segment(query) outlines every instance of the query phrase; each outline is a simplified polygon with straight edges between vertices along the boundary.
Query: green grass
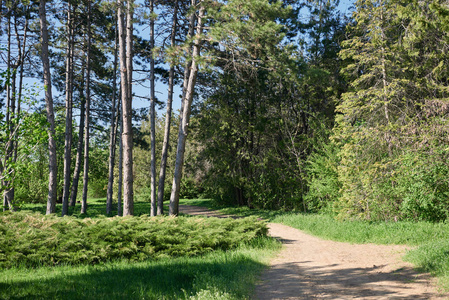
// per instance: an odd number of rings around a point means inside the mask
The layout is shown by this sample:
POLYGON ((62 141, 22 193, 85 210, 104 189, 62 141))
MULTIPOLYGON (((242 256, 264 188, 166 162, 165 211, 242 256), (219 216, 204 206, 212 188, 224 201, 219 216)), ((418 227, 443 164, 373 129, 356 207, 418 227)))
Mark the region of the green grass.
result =
POLYGON ((405 255, 404 260, 412 262, 418 269, 428 272, 439 278, 439 284, 444 290, 449 291, 449 222, 436 223, 426 222, 378 222, 356 221, 339 221, 329 215, 315 214, 307 214, 291 212, 257 210, 244 207, 237 208, 233 207, 221 207, 216 205, 210 200, 182 200, 181 204, 197 205, 217 209, 223 213, 244 216, 257 216, 272 222, 284 224, 299 229, 316 236, 326 239, 344 242, 357 243, 393 244, 415 246, 405 255))
MULTIPOLYGON (((80 214, 81 208, 81 203, 76 203, 75 207, 68 207, 68 215, 73 216, 79 218, 91 218, 101 216, 106 216, 106 198, 89 198, 87 201, 87 214, 80 214)), ((140 216, 146 214, 150 214, 150 208, 151 206, 149 202, 135 201, 134 204, 134 216, 140 216)), ((37 212, 44 214, 46 213, 46 204, 24 204, 20 206, 20 210, 29 210, 37 212)), ((62 205, 57 203, 55 215, 60 216, 62 211, 62 205)), ((117 203, 114 203, 112 207, 112 212, 110 216, 114 216, 117 215, 117 203)), ((166 211, 168 211, 168 206, 164 205, 166 211)))
MULTIPOLYGON (((199 230, 196 236, 180 238, 190 245, 208 248, 205 252, 198 251, 195 256, 184 256, 163 254, 157 257, 142 257, 123 259, 124 255, 118 255, 109 259, 95 259, 109 251, 127 251, 126 248, 134 249, 133 245, 127 244, 123 247, 114 248, 103 244, 111 236, 100 232, 105 230, 110 233, 114 228, 113 223, 119 222, 122 228, 112 237, 121 239, 126 236, 126 243, 132 242, 139 247, 141 238, 147 239, 151 234, 147 222, 150 204, 146 202, 135 202, 135 215, 141 216, 136 218, 106 218, 105 213, 105 199, 89 199, 88 214, 79 214, 80 204, 70 210, 70 217, 60 218, 61 205, 57 205, 56 215, 44 216, 46 205, 23 205, 20 210, 29 210, 16 213, 0 213, 0 238, 4 238, 0 246, 0 261, 6 257, 5 253, 19 259, 34 249, 55 254, 46 261, 35 255, 38 260, 28 264, 23 260, 17 263, 7 264, 7 268, 0 266, 0 299, 249 299, 252 295, 255 283, 262 270, 266 268, 269 260, 282 247, 279 242, 260 233, 246 240, 241 235, 250 235, 258 221, 249 219, 246 221, 250 226, 235 235, 239 220, 226 220, 214 218, 182 217, 176 219, 165 217, 149 218, 166 225, 159 229, 160 238, 154 238, 169 252, 180 245, 175 241, 174 246, 167 245, 182 233, 194 234, 195 228, 199 230), (64 251, 58 248, 61 240, 75 246, 82 242, 83 247, 66 247, 64 251), (230 249, 218 240, 227 237, 235 243, 230 249), (76 255, 87 258, 93 256, 95 260, 77 260, 76 255), (73 258, 73 260, 57 261, 54 257, 73 258), (180 222, 179 226, 167 225, 180 222), (196 227, 203 227, 203 231, 196 227)), ((134 251, 138 254, 143 251, 134 251)), ((9 255, 7 261, 11 261, 9 255)))
POLYGON ((95 265, 44 267, 36 269, 16 268, 0 271, 0 299, 153 299, 247 299, 251 296, 255 282, 259 274, 266 266, 269 257, 273 256, 280 248, 280 244, 272 239, 264 237, 255 240, 230 251, 216 251, 199 257, 166 259, 133 263, 124 260, 95 265))

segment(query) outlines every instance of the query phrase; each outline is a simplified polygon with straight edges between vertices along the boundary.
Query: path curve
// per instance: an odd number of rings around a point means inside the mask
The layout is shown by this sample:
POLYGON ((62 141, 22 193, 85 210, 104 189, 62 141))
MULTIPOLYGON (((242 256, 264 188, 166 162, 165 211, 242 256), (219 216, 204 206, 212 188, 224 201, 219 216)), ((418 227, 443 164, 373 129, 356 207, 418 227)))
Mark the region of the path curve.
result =
MULTIPOLYGON (((270 266, 262 275, 259 283, 256 287, 255 298, 260 300, 275 299, 437 299, 449 299, 449 294, 439 294, 435 287, 435 280, 427 274, 417 273, 409 263, 403 262, 401 258, 410 247, 393 245, 355 244, 344 243, 325 240, 312 236, 291 227, 275 223, 268 223, 270 235, 282 241, 284 246, 280 253, 271 261, 270 266)), ((218 212, 198 207, 180 205, 180 211, 189 214, 202 215, 218 217, 226 217, 218 212)))

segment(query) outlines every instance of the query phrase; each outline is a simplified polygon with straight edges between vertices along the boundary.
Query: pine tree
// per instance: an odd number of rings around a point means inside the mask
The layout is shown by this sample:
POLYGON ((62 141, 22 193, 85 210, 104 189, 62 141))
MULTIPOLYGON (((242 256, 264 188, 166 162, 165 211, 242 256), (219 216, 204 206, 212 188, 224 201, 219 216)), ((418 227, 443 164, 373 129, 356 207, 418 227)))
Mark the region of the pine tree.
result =
MULTIPOLYGON (((442 50, 448 45, 442 29, 444 21, 430 7, 436 7, 440 1, 432 1, 431 5, 418 1, 407 3, 395 0, 373 1, 357 1, 357 10, 354 24, 351 29, 351 37, 344 44, 345 49, 341 50, 341 57, 349 62, 344 72, 351 83, 351 91, 343 95, 334 136, 341 146, 341 163, 339 167, 339 179, 343 184, 341 197, 338 210, 345 216, 352 215, 369 219, 389 219, 401 217, 424 215, 432 219, 441 218, 441 202, 435 204, 435 196, 417 195, 413 191, 433 189, 422 185, 419 189, 409 185, 421 174, 435 175, 436 169, 427 171, 418 166, 409 168, 405 162, 412 157, 418 161, 429 156, 427 148, 441 132, 438 124, 446 121, 441 100, 446 98, 446 71, 442 66, 447 59, 447 54, 442 50)), ((432 155, 436 162, 442 158, 432 155)), ((441 188, 434 185, 434 192, 441 188)))
POLYGON ((42 50, 41 58, 42 58, 45 89, 45 95, 47 118, 49 125, 48 131, 49 143, 48 150, 49 148, 49 187, 47 205, 47 214, 55 213, 57 192, 57 179, 56 144, 54 139, 55 133, 55 121, 53 105, 52 90, 50 67, 48 48, 48 34, 46 12, 46 0, 41 0, 39 8, 40 23, 40 27, 42 50))

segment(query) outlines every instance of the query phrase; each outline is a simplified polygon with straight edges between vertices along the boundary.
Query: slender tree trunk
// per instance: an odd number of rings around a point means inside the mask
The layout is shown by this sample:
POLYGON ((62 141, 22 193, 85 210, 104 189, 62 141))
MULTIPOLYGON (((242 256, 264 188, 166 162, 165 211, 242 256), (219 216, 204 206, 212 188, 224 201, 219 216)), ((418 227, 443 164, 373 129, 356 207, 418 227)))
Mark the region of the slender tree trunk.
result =
MULTIPOLYGON (((117 213, 118 217, 123 215, 122 208, 122 197, 123 177, 123 151, 122 134, 120 134, 119 145, 119 161, 118 170, 119 174, 118 178, 118 182, 117 203, 117 213)), ((120 115, 119 121, 120 125, 120 133, 124 132, 123 131, 123 121, 121 111, 117 113, 121 114, 120 115)), ((121 103, 121 101, 118 102, 121 103)))
MULTIPOLYGON (((185 64, 184 72, 183 77, 182 101, 181 106, 181 110, 180 115, 182 115, 184 103, 185 95, 186 95, 187 87, 191 70, 192 61, 191 60, 187 60, 185 64)), ((189 24, 188 37, 191 40, 193 40, 194 34, 196 17, 195 13, 192 13, 189 20, 189 24)), ((196 3, 197 0, 191 0, 191 7, 195 7, 196 3)), ((192 55, 192 48, 189 44, 188 52, 189 50, 189 55, 192 55)))
POLYGON ((77 197, 79 181, 81 170, 81 163, 83 152, 84 131, 85 121, 85 112, 86 100, 84 94, 84 79, 85 67, 83 62, 81 71, 82 77, 81 81, 82 85, 80 91, 80 97, 81 101, 80 108, 80 116, 79 131, 77 147, 77 153, 74 172, 72 185, 71 190, 71 194, 69 206, 75 206, 77 197))
MULTIPOLYGON (((151 200, 151 210, 150 215, 155 216, 157 211, 156 196, 156 154, 155 149, 156 145, 155 140, 155 121, 156 117, 155 104, 155 81, 154 66, 155 68, 154 59, 154 53, 150 60, 150 101, 151 105, 150 110, 151 136, 151 200)), ((150 42, 151 50, 154 51, 154 45, 155 47, 154 38, 154 21, 153 17, 154 7, 154 0, 150 0, 150 11, 151 15, 150 26, 150 42)))
POLYGON ((91 100, 90 89, 91 55, 90 51, 91 49, 91 4, 90 0, 89 0, 87 4, 88 5, 87 24, 87 40, 86 63, 87 72, 86 77, 86 91, 85 128, 84 153, 83 183, 83 193, 82 198, 81 213, 84 214, 87 212, 87 203, 88 183, 89 179, 88 175, 89 171, 89 149, 90 127, 90 106, 91 100))
MULTIPOLYGON (((385 118, 388 125, 390 125, 389 111, 388 104, 388 93, 387 88, 388 88, 386 68, 385 59, 386 61, 385 54, 386 50, 383 44, 381 47, 381 56, 382 76, 383 90, 384 110, 385 118)), ((385 139, 388 144, 388 152, 390 156, 390 158, 393 154, 393 146, 391 140, 390 128, 388 127, 384 134, 385 139)), ((386 37, 382 27, 380 28, 381 32, 381 36, 383 41, 385 41, 386 37)), ((383 8, 380 8, 381 10, 380 18, 382 23, 381 26, 383 26, 384 17, 383 16, 383 8)))
POLYGON ((180 184, 182 176, 182 172, 184 161, 185 146, 188 133, 190 114, 198 68, 197 60, 200 54, 200 50, 202 41, 201 34, 203 30, 203 24, 202 19, 205 13, 205 9, 202 5, 199 11, 196 36, 193 49, 192 58, 191 69, 188 80, 186 92, 183 98, 183 109, 181 117, 178 138, 177 153, 176 158, 174 175, 171 195, 170 199, 169 212, 170 215, 178 215, 179 209, 179 200, 180 184))
POLYGON ((117 21, 116 23, 115 37, 114 60, 113 82, 112 93, 112 108, 110 134, 109 157, 109 171, 108 176, 107 199, 106 214, 109 215, 112 213, 112 207, 114 171, 115 159, 116 143, 117 129, 116 114, 118 115, 116 112, 116 86, 117 84, 116 79, 118 60, 117 44, 118 40, 118 34, 117 21))
MULTIPOLYGON (((11 81, 12 91, 11 115, 18 120, 20 119, 21 105, 21 98, 23 82, 24 61, 26 54, 26 47, 28 23, 28 18, 25 14, 25 22, 23 32, 23 45, 20 37, 18 25, 18 20, 16 16, 14 18, 14 25, 18 51, 18 58, 14 68, 11 81), (17 68, 19 68, 19 86, 16 87, 17 68), (18 106, 14 106, 16 102, 18 106)), ((9 155, 12 156, 13 163, 17 163, 18 151, 18 138, 19 121, 15 122, 12 122, 10 127, 11 135, 11 151, 9 155)), ((14 206, 13 204, 15 196, 14 173, 10 183, 11 186, 6 195, 7 200, 10 210, 14 210, 14 206)), ((27 5, 25 9, 29 9, 27 5)))
POLYGON ((39 8, 41 41, 42 45, 42 52, 41 56, 42 58, 46 106, 47 120, 49 124, 48 132, 49 142, 48 146, 49 156, 49 188, 46 214, 50 214, 55 212, 57 192, 57 167, 56 144, 54 139, 55 133, 55 121, 53 105, 52 92, 51 78, 49 58, 48 47, 48 34, 46 14, 46 0, 41 0, 39 8))
POLYGON ((133 173, 132 150, 132 97, 131 81, 132 75, 132 47, 132 6, 131 1, 128 1, 127 16, 127 27, 124 18, 124 6, 122 1, 118 0, 119 26, 120 67, 121 73, 121 93, 123 129, 122 133, 123 153, 124 151, 123 160, 124 169, 123 172, 124 181, 123 188, 124 195, 123 204, 123 215, 133 215, 134 210, 133 199, 133 173))
MULTIPOLYGON (((4 159, 4 165, 5 167, 4 172, 7 173, 7 177, 11 178, 12 170, 10 160, 12 155, 13 145, 12 135, 13 131, 12 127, 13 121, 12 121, 14 112, 12 110, 12 103, 15 91, 12 84, 13 74, 11 62, 11 15, 12 11, 10 10, 8 14, 7 33, 7 74, 9 82, 6 87, 6 124, 8 128, 7 135, 8 139, 6 143, 6 151, 4 159)), ((3 210, 11 209, 12 203, 12 194, 11 181, 9 180, 2 181, 2 185, 6 186, 3 195, 3 210)))
POLYGON ((72 85, 71 87, 72 81, 73 50, 72 38, 73 40, 72 29, 71 5, 72 4, 68 3, 67 22, 67 32, 68 36, 67 43, 66 66, 66 113, 65 136, 64 159, 64 183, 63 188, 62 211, 62 217, 68 213, 68 208, 70 192, 71 166, 72 133, 72 85))
MULTIPOLYGON (((158 196, 157 215, 163 215, 163 203, 165 183, 168 152, 171 123, 172 107, 173 98, 174 78, 174 66, 172 65, 169 72, 169 82, 167 104, 167 109, 165 121, 164 139, 163 143, 161 163, 159 177, 158 192, 158 196)), ((177 22, 178 4, 176 1, 173 16, 173 22, 171 36, 171 45, 174 46, 176 42, 177 22)))
MULTIPOLYGON (((11 91, 9 107, 10 114, 9 121, 9 139, 7 143, 6 156, 8 161, 12 162, 14 160, 16 128, 15 121, 17 117, 16 112, 16 86, 17 64, 12 69, 10 80, 11 91)), ((14 211, 14 192, 15 194, 14 183, 15 170, 12 166, 8 171, 10 175, 10 179, 8 182, 8 187, 5 193, 6 203, 10 210, 14 211)))
MULTIPOLYGON (((17 111, 16 115, 20 117, 21 109, 22 92, 23 86, 24 71, 24 67, 25 59, 27 54, 26 50, 27 40, 28 27, 29 19, 28 21, 28 16, 26 13, 24 26, 23 43, 20 49, 20 47, 19 48, 20 56, 19 63, 20 61, 19 82, 18 92, 17 105, 17 111)), ((14 162, 18 161, 17 160, 18 154, 17 155, 18 147, 18 142, 16 138, 16 146, 14 147, 15 151, 14 156, 14 162)), ((19 34, 17 34, 18 44, 20 45, 20 39, 19 34)), ((26 10, 28 11, 29 7, 30 6, 26 6, 26 10)))

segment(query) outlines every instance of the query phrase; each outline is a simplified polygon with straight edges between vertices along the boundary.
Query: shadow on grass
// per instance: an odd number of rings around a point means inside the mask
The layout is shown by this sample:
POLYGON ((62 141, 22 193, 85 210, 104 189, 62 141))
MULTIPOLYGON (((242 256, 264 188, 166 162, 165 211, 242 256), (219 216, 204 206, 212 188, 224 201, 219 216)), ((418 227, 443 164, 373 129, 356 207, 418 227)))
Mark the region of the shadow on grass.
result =
MULTIPOLYGON (((106 198, 99 198, 95 199, 88 199, 87 204, 87 214, 80 214, 81 208, 81 204, 76 202, 76 205, 68 208, 68 215, 73 216, 79 218, 92 218, 100 216, 107 216, 109 217, 117 215, 117 203, 113 204, 112 212, 110 215, 106 215, 106 198)), ((134 215, 138 216, 146 214, 150 215, 151 204, 148 202, 134 202, 134 215)), ((24 205, 20 210, 29 210, 46 214, 46 204, 34 204, 32 205, 24 205)), ((62 211, 62 204, 57 204, 55 214, 60 216, 62 211)), ((164 208, 167 213, 168 211, 168 207, 164 203, 164 208)))
POLYGON ((180 299, 194 295, 203 290, 213 291, 211 295, 228 293, 232 298, 237 299, 247 298, 252 291, 248 290, 248 285, 264 267, 262 264, 242 255, 234 255, 216 260, 207 257, 200 258, 164 260, 156 262, 130 263, 123 262, 96 266, 80 266, 74 269, 63 267, 42 271, 42 276, 36 275, 28 280, 29 270, 15 269, 13 279, 0 279, 0 299, 145 299, 180 299))
POLYGON ((245 217, 254 216, 270 221, 277 217, 294 213, 295 212, 288 212, 280 210, 269 210, 255 209, 251 209, 247 207, 236 207, 222 206, 217 204, 211 199, 184 199, 180 200, 180 204, 204 207, 214 210, 218 210, 222 213, 228 215, 235 215, 241 217, 245 217))

